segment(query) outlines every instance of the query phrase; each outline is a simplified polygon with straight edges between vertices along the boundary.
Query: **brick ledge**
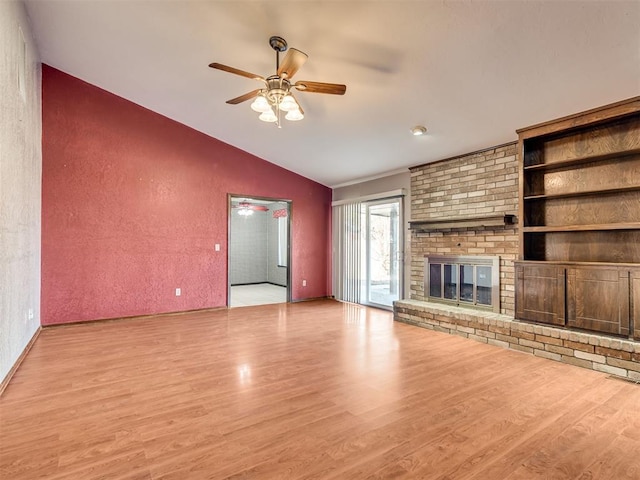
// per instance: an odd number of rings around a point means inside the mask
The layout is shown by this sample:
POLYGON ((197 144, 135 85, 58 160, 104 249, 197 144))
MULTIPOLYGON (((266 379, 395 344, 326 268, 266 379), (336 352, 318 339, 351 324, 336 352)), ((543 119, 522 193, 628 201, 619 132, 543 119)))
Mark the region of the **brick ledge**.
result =
POLYGON ((613 338, 590 333, 578 332, 550 326, 535 325, 518 321, 507 315, 415 300, 402 300, 394 302, 394 320, 405 323, 460 336, 497 346, 529 353, 541 357, 627 378, 640 383, 640 342, 630 340, 613 338))

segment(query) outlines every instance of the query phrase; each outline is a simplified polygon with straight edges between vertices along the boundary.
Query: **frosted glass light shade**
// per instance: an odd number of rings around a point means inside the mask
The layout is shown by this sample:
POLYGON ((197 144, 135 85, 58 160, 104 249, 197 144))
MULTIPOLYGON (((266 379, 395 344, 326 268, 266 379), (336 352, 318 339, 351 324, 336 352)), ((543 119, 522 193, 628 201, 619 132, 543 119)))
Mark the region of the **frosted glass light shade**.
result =
POLYGON ((295 100, 291 95, 286 95, 281 102, 279 106, 279 109, 286 112, 299 109, 298 105, 295 100))
POLYGON ((261 114, 258 118, 262 121, 272 123, 277 121, 277 118, 275 114, 271 108, 268 109, 268 110, 262 113, 261 114))
POLYGON ((291 121, 297 121, 301 120, 305 117, 299 109, 289 111, 284 118, 291 121))
POLYGON ((256 99, 252 102, 251 107, 251 109, 257 112, 261 113, 266 112, 266 111, 271 109, 269 102, 267 100, 264 96, 260 95, 256 97, 256 99))

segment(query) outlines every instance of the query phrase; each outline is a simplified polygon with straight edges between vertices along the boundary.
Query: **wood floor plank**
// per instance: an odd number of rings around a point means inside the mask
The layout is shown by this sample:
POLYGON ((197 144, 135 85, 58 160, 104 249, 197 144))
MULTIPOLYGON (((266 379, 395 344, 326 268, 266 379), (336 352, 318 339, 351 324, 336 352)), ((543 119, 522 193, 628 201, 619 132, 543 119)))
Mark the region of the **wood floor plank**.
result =
POLYGON ((57 480, 258 479, 435 479, 443 480, 544 479, 640 479, 640 386, 611 379, 607 375, 453 336, 393 322, 389 312, 332 301, 316 301, 293 304, 268 305, 72 325, 44 329, 0 398, 0 478, 19 480, 42 478, 57 480))
POLYGON ((611 444, 599 453, 582 473, 574 478, 577 480, 596 480, 600 479, 637 480, 640 476, 640 444, 623 436, 617 436, 611 444))

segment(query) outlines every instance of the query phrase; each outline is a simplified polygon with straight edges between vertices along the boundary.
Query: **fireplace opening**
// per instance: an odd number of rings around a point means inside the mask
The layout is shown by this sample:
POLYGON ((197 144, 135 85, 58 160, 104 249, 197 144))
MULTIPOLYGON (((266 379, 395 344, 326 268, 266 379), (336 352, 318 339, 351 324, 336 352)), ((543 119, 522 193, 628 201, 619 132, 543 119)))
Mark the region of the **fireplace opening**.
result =
POLYGON ((425 297, 430 301, 434 301, 489 310, 499 313, 500 309, 499 284, 499 264, 500 260, 498 256, 440 256, 426 255, 425 260, 425 273, 424 277, 425 297))

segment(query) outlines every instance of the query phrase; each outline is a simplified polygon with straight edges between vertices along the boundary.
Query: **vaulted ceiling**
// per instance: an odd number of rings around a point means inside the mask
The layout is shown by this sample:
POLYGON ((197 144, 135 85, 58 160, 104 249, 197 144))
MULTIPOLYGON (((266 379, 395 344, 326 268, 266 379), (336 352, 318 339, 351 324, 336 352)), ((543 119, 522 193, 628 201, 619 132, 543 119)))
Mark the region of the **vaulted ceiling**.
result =
POLYGON ((26 4, 43 62, 269 161, 332 187, 409 167, 517 139, 514 129, 610 103, 640 94, 640 2, 634 1, 347 1, 212 1, 26 0, 26 4), (275 54, 267 42, 271 35, 283 36, 291 46, 308 53, 309 59, 294 78, 347 84, 345 97, 301 92, 297 96, 307 115, 301 122, 284 122, 282 128, 259 121, 247 102, 233 107, 225 101, 261 86, 254 80, 207 68, 209 63, 218 62, 265 76, 275 73, 275 54), (427 136, 413 137, 408 130, 419 123, 429 128, 427 136))

